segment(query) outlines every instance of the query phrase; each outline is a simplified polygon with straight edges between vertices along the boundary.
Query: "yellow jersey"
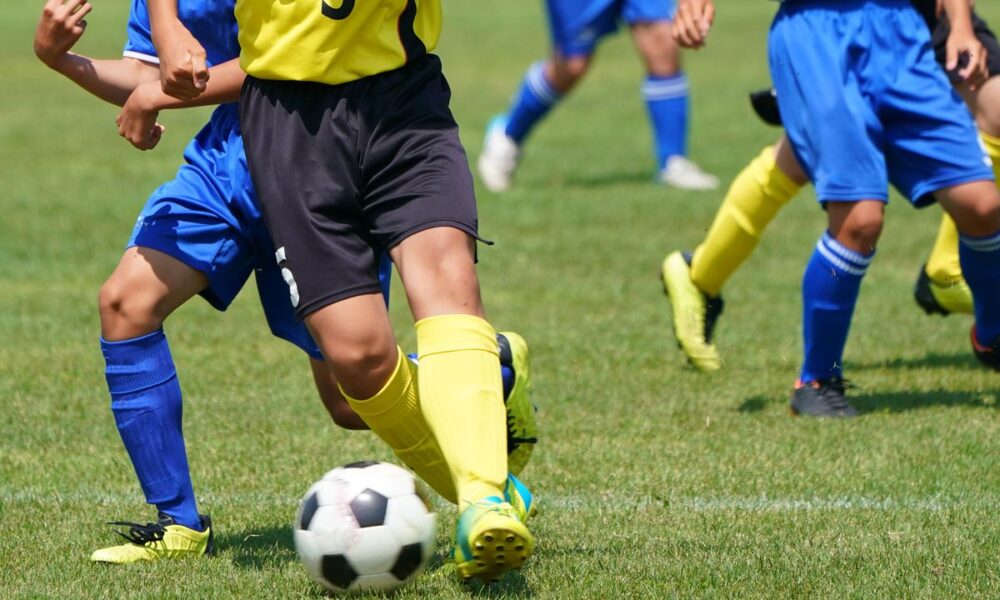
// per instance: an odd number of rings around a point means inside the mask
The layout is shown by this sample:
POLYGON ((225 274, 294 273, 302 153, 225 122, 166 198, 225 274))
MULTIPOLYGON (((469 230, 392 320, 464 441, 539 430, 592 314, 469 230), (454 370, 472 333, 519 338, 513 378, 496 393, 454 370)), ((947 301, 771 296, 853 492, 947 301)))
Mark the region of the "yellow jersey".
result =
POLYGON ((334 85, 396 69, 434 49, 440 36, 442 17, 440 0, 237 0, 235 11, 239 27, 240 64, 248 74, 261 79, 311 81, 334 85))

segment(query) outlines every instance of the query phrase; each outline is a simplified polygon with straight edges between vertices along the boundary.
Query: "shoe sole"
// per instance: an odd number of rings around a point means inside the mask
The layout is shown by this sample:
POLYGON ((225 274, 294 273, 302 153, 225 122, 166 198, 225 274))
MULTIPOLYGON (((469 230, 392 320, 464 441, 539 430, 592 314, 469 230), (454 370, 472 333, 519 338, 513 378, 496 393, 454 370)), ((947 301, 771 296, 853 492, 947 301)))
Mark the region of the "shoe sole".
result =
POLYGON ((682 294, 671 294, 671 272, 676 269, 680 270, 679 266, 675 267, 672 263, 679 259, 684 263, 684 267, 687 271, 687 277, 690 281, 690 270, 679 251, 667 256, 662 263, 660 273, 660 280, 664 294, 671 301, 671 315, 675 342, 677 346, 685 356, 688 362, 699 371, 709 372, 721 369, 721 356, 715 351, 716 356, 705 361, 695 360, 685 349, 683 343, 677 333, 680 317, 676 300, 682 294))
POLYGON ((533 542, 520 533, 511 529, 498 527, 485 530, 473 539, 470 545, 474 552, 472 560, 457 564, 456 569, 460 578, 467 582, 475 578, 488 583, 499 581, 508 571, 520 569, 533 552, 533 542))

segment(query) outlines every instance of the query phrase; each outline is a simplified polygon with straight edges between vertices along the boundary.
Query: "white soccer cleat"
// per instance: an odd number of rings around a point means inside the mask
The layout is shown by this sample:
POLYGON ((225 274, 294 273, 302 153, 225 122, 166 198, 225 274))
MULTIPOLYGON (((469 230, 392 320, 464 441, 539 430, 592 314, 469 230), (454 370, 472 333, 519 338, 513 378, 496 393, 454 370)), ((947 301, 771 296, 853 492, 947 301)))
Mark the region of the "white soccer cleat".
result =
POLYGON ((520 158, 520 149, 516 142, 505 134, 507 119, 503 116, 498 116, 493 119, 488 126, 483 148, 478 160, 478 171, 481 179, 486 188, 494 192, 501 192, 509 189, 520 158))
POLYGON ((718 178, 704 171, 694 162, 680 155, 675 155, 668 158, 665 166, 659 174, 659 180, 663 183, 679 189, 692 190, 713 190, 718 188, 719 184, 718 178))

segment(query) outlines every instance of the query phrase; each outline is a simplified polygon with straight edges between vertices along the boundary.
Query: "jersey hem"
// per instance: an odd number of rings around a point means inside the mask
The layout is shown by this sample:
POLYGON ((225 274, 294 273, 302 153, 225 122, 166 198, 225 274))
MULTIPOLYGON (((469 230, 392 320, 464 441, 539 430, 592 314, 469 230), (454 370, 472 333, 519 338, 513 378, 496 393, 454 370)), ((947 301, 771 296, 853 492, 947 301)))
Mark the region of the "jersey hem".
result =
POLYGON ((135 59, 144 62, 152 64, 159 65, 160 61, 158 57, 153 55, 127 50, 123 51, 123 57, 135 59))

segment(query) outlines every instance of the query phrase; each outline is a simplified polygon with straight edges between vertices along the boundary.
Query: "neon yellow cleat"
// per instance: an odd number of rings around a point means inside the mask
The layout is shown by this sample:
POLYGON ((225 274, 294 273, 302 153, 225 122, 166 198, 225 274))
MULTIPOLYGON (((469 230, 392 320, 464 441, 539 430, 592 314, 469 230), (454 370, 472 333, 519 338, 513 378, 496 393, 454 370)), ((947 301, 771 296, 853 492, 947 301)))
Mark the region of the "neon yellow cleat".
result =
POLYGON ((693 366, 702 371, 712 371, 720 369, 722 365, 721 358, 711 339, 716 322, 723 309, 722 297, 710 298, 695 286, 691 279, 689 261, 681 252, 675 251, 666 257, 662 265, 661 275, 665 291, 671 302, 674 332, 678 345, 693 366))
POLYGON ((920 269, 917 281, 914 287, 914 296, 918 304, 924 309, 927 314, 935 314, 947 315, 953 313, 972 315, 974 313, 973 298, 971 290, 966 282, 962 279, 950 282, 939 282, 929 277, 925 266, 920 269))
POLYGON ((529 393, 531 386, 529 352, 526 342, 519 334, 512 332, 500 332, 497 336, 501 363, 511 368, 514 372, 514 385, 505 400, 507 415, 508 447, 508 470, 515 475, 519 475, 526 466, 537 441, 538 430, 535 407, 529 399, 529 393))
POLYGON ((486 582, 498 581, 507 572, 521 567, 534 550, 534 539, 511 505, 497 497, 489 497, 468 506, 459 517, 452 556, 459 576, 464 582, 476 578, 486 582))
POLYGON ((534 517, 537 513, 537 502, 530 490, 516 477, 512 474, 509 474, 504 488, 504 501, 510 504, 513 508, 516 514, 522 523, 526 523, 529 518, 534 517))
POLYGON ((129 543, 97 550, 91 555, 90 560, 96 562, 122 564, 143 561, 150 561, 209 555, 214 554, 214 539, 210 516, 202 515, 202 522, 205 528, 200 532, 175 523, 171 517, 160 513, 158 522, 144 525, 128 522, 113 522, 108 524, 129 526, 128 533, 116 532, 130 542, 129 543))

